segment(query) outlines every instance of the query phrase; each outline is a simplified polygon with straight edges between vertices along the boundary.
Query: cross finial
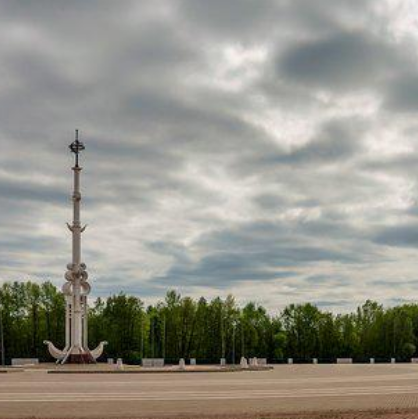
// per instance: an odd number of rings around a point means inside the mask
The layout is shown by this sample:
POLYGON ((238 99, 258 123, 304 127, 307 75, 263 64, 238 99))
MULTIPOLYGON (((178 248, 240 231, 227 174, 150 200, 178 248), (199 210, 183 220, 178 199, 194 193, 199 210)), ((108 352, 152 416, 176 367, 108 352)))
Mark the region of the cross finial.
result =
POLYGON ((75 141, 69 145, 70 150, 75 154, 75 167, 79 167, 78 162, 79 153, 85 149, 85 147, 83 143, 78 140, 78 129, 76 129, 75 132, 75 141))

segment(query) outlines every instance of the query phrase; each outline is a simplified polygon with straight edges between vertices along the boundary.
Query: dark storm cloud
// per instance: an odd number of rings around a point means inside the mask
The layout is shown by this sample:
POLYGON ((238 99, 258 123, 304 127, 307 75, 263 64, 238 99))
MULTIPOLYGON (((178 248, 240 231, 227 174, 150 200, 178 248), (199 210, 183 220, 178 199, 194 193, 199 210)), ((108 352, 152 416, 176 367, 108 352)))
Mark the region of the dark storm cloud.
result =
POLYGON ((340 309, 345 306, 349 306, 351 305, 351 301, 347 300, 337 300, 333 299, 335 300, 322 300, 314 301, 315 305, 322 309, 331 308, 336 308, 340 309))
POLYGON ((386 96, 385 105, 390 111, 399 112, 406 112, 413 113, 418 110, 418 72, 414 74, 403 74, 392 82, 388 87, 386 96))
POLYGON ((407 224, 403 223, 395 226, 390 226, 381 228, 374 236, 374 240, 379 244, 388 246, 403 247, 410 247, 414 248, 418 247, 418 224, 414 223, 409 223, 407 224))
POLYGON ((137 279, 131 278, 132 282, 127 281, 121 284, 115 284, 114 277, 101 276, 99 280, 95 281, 93 284, 95 291, 95 295, 98 297, 107 297, 110 295, 116 295, 122 293, 120 292, 130 295, 134 295, 142 299, 152 297, 161 299, 167 292, 169 284, 165 285, 159 285, 154 282, 145 282, 143 281, 139 284, 137 279))
MULTIPOLYGON (((165 249, 170 255, 174 256, 175 262, 163 277, 158 279, 158 283, 164 284, 202 286, 218 288, 227 288, 237 283, 249 281, 255 283, 259 281, 263 283, 300 276, 299 272, 291 269, 296 267, 313 266, 326 262, 346 264, 359 263, 367 256, 357 254, 354 249, 345 248, 340 246, 340 249, 331 249, 321 242, 309 244, 308 230, 302 225, 297 225, 290 227, 276 223, 250 223, 201 237, 190 250, 192 252, 200 248, 205 248, 207 255, 197 260, 187 259, 182 256, 184 249, 178 249, 174 246, 165 249)), ((323 243, 327 234, 324 228, 322 232, 323 243)), ((314 235, 309 238, 314 239, 314 235)))
POLYGON ((271 193, 262 193, 264 194, 257 195, 254 199, 254 203, 258 206, 263 209, 270 210, 276 210, 281 208, 285 208, 287 203, 289 203, 283 198, 285 197, 275 195, 271 193))
POLYGON ((265 30, 266 26, 274 25, 275 20, 279 17, 280 7, 280 2, 272 0, 231 0, 227 1, 219 0, 213 0, 210 2, 203 0, 180 0, 181 10, 191 23, 204 28, 214 35, 220 34, 235 37, 246 38, 255 31, 257 32, 265 30))
MULTIPOLYGON (((296 182, 300 174, 307 175, 302 171, 308 169, 314 170, 305 182, 314 179, 314 174, 328 165, 344 165, 362 152, 362 138, 368 129, 365 120, 354 118, 331 119, 322 124, 314 135, 305 144, 298 146, 288 152, 277 146, 270 145, 270 151, 265 148, 254 149, 235 164, 234 169, 241 175, 267 172, 280 174, 289 169, 296 182)), ((291 175, 289 171, 285 176, 291 175)))
POLYGON ((402 286, 415 288, 418 287, 418 283, 416 279, 410 280, 402 280, 402 278, 400 278, 395 281, 385 280, 384 279, 378 280, 373 281, 373 285, 377 286, 381 286, 385 287, 390 286, 397 286, 401 287, 402 286))
POLYGON ((313 164, 331 162, 343 161, 348 159, 361 151, 361 138, 363 134, 363 129, 364 121, 358 120, 357 121, 350 118, 350 120, 345 119, 341 120, 332 120, 326 123, 312 141, 290 153, 284 157, 283 161, 289 164, 313 164))
MULTIPOLYGON (((319 261, 335 261, 345 263, 349 263, 361 260, 364 255, 358 255, 349 251, 345 252, 323 246, 319 243, 306 245, 310 243, 305 222, 251 222, 237 225, 233 228, 223 230, 206 236, 202 236, 195 246, 206 246, 224 252, 232 251, 246 253, 248 258, 254 255, 254 263, 260 261, 267 266, 288 266, 319 261)), ((323 228, 322 240, 326 238, 328 232, 323 228)), ((313 233, 311 238, 316 238, 313 233)), ((333 232, 330 227, 329 232, 333 232)))
POLYGON ((31 182, 27 180, 7 179, 0 177, 0 200, 9 200, 16 201, 16 206, 20 200, 22 205, 25 205, 36 202, 46 202, 63 205, 69 200, 64 191, 56 186, 50 185, 42 185, 37 182, 31 182))
POLYGON ((326 90, 371 89, 383 78, 392 74, 394 60, 399 66, 400 59, 397 55, 395 46, 391 47, 369 33, 343 32, 329 35, 327 37, 311 41, 305 41, 295 45, 277 58, 277 74, 297 83, 301 83, 326 90))
POLYGON ((187 23, 192 26, 199 34, 202 30, 207 35, 217 38, 235 39, 244 42, 256 42, 261 40, 270 39, 280 33, 281 28, 286 31, 291 28, 298 33, 322 33, 346 27, 350 23, 359 19, 359 12, 364 16, 369 14, 376 0, 353 0, 349 2, 342 0, 317 0, 308 2, 304 0, 294 0, 290 1, 282 0, 216 0, 209 2, 202 0, 180 0, 179 5, 187 23))
MULTIPOLYGON (((166 286, 191 286, 208 287, 216 289, 226 289, 237 284, 248 282, 255 284, 258 282, 264 283, 282 278, 291 278, 297 276, 297 272, 276 269, 275 271, 268 271, 265 265, 261 267, 262 259, 254 265, 248 259, 248 255, 228 253, 221 255, 211 255, 203 259, 195 266, 179 265, 175 266, 168 271, 164 277, 156 279, 157 283, 166 286)), ((254 258, 262 255, 253 255, 254 258)))

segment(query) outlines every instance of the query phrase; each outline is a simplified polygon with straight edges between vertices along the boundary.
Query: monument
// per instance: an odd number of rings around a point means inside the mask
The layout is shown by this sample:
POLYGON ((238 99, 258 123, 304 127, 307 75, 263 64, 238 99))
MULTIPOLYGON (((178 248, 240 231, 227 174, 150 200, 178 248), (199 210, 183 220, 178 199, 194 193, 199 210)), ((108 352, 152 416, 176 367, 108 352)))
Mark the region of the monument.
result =
POLYGON ((67 223, 68 228, 72 234, 72 262, 67 265, 67 271, 64 276, 67 281, 62 288, 66 303, 65 336, 65 346, 63 350, 57 349, 51 341, 44 341, 50 353, 57 361, 57 363, 95 363, 97 358, 100 357, 107 342, 101 342, 97 348, 93 350, 88 350, 88 304, 87 297, 91 289, 91 285, 87 282, 88 276, 86 266, 81 260, 81 233, 85 232, 86 226, 81 226, 80 211, 81 198, 80 185, 80 174, 82 169, 79 165, 79 155, 85 148, 83 143, 78 140, 78 130, 76 130, 75 136, 75 140, 69 147, 75 158, 75 163, 72 169, 74 173, 74 189, 72 197, 73 205, 73 221, 71 225, 67 223))

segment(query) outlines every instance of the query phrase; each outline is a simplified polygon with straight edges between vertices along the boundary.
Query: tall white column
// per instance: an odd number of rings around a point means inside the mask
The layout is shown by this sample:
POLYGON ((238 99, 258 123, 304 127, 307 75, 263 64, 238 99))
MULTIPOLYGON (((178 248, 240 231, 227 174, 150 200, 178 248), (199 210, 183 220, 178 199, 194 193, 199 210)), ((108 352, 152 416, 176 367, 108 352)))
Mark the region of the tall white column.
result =
POLYGON ((81 309, 80 276, 79 274, 81 261, 81 236, 80 213, 80 203, 81 199, 80 186, 80 173, 82 169, 78 166, 71 168, 74 172, 73 212, 72 237, 72 249, 73 256, 72 260, 73 264, 74 279, 73 286, 74 299, 73 316, 74 337, 73 344, 74 352, 82 350, 82 313, 81 309))
POLYGON ((79 165, 79 153, 84 150, 84 146, 78 139, 78 130, 76 130, 76 139, 69 147, 75 156, 75 164, 72 168, 74 176, 74 186, 72 198, 73 204, 73 220, 71 225, 67 224, 72 236, 72 262, 67 265, 67 271, 65 275, 66 282, 62 289, 66 299, 66 319, 65 348, 62 350, 57 349, 51 341, 43 342, 48 345, 49 353, 61 363, 93 363, 97 358, 101 356, 103 349, 107 342, 103 341, 92 352, 88 348, 88 314, 87 297, 90 292, 90 286, 87 281, 88 277, 85 264, 81 262, 81 235, 86 228, 81 226, 80 211, 81 201, 80 180, 80 176, 82 168, 79 165))
POLYGON ((90 291, 90 286, 87 282, 88 277, 85 264, 81 262, 81 235, 85 228, 81 226, 81 219, 80 215, 81 205, 81 198, 80 177, 82 168, 78 164, 79 152, 84 149, 84 145, 78 141, 78 133, 76 130, 76 141, 69 146, 71 150, 75 155, 75 164, 72 168, 73 172, 73 192, 72 196, 73 206, 73 217, 72 224, 67 224, 72 236, 72 262, 67 266, 68 270, 65 276, 68 282, 64 287, 64 291, 71 297, 71 305, 67 306, 67 315, 70 319, 69 325, 70 329, 71 343, 63 362, 95 362, 88 349, 87 336, 87 295, 90 291))

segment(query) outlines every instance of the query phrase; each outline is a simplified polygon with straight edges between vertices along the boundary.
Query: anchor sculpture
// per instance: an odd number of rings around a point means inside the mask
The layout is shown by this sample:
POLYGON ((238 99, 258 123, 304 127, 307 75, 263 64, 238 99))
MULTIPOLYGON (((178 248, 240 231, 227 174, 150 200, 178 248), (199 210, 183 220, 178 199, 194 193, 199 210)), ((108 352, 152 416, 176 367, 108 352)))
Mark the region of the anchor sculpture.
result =
POLYGON ((86 226, 82 227, 80 220, 80 205, 81 201, 80 184, 80 173, 82 169, 79 165, 79 152, 85 149, 84 144, 78 140, 78 130, 76 130, 76 136, 75 140, 69 147, 71 151, 75 154, 75 164, 72 169, 74 173, 74 190, 72 198, 73 202, 73 223, 67 225, 72 234, 72 262, 67 265, 67 271, 64 276, 67 281, 62 288, 66 303, 65 346, 63 350, 58 349, 51 341, 47 340, 43 342, 48 346, 49 353, 57 360, 57 363, 95 363, 96 359, 100 357, 107 342, 103 341, 93 350, 88 350, 88 306, 87 297, 91 289, 91 285, 87 282, 88 276, 85 264, 81 262, 81 233, 85 231, 86 226))

